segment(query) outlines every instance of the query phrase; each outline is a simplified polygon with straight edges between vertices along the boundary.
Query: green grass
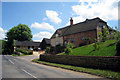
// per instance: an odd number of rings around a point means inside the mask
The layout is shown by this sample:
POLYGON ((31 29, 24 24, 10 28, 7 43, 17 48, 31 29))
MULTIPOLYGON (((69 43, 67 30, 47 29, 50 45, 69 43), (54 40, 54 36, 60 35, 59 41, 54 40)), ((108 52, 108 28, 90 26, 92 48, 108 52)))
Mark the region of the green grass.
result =
POLYGON ((116 79, 120 80, 120 72, 116 72, 109 70, 104 70, 96 69, 86 68, 74 66, 68 65, 59 64, 42 61, 39 61, 39 59, 35 59, 31 61, 36 62, 38 63, 47 65, 52 66, 58 67, 71 70, 81 72, 92 74, 103 77, 112 79, 116 79))
MULTIPOLYGON (((100 42, 99 44, 99 48, 100 46, 99 50, 95 50, 94 52, 94 46, 93 48, 94 43, 89 45, 84 46, 73 49, 72 48, 72 52, 68 54, 71 55, 75 55, 88 56, 115 56, 116 52, 116 44, 114 44, 115 42, 115 40, 108 40, 104 42, 100 42)), ((58 55, 67 55, 65 53, 61 53, 58 55)))

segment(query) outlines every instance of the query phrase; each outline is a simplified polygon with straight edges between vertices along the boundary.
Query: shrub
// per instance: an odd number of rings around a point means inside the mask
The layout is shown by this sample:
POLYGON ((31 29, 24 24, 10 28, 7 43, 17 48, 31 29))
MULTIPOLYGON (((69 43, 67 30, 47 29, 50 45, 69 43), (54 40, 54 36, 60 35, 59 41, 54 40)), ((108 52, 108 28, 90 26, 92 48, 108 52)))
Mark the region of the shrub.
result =
POLYGON ((65 49, 65 53, 68 54, 72 52, 72 49, 68 47, 66 48, 65 49))
POLYGON ((45 51, 45 53, 49 54, 50 52, 50 47, 47 47, 45 51))
POLYGON ((19 49, 16 49, 16 52, 20 52, 26 55, 32 55, 34 53, 32 51, 28 50, 21 49, 23 50, 19 49))
POLYGON ((60 45, 56 45, 55 50, 56 53, 59 53, 64 52, 64 48, 66 47, 60 45))
POLYGON ((99 49, 99 45, 96 39, 95 40, 95 44, 93 45, 94 49, 94 50, 98 50, 99 49))
POLYGON ((72 50, 75 46, 71 43, 67 43, 67 47, 72 48, 72 50))
POLYGON ((116 48, 117 51, 116 56, 120 56, 120 39, 117 43, 116 48))

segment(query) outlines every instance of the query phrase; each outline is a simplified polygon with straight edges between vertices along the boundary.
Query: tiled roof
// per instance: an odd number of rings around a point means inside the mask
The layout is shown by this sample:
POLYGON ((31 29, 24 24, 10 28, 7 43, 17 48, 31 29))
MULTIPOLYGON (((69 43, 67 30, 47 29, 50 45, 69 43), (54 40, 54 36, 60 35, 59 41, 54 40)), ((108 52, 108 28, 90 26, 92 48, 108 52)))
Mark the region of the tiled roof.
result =
POLYGON ((15 46, 40 46, 40 42, 28 41, 19 41, 15 40, 15 46))
POLYGON ((51 39, 45 38, 44 39, 46 43, 46 44, 50 44, 50 40, 51 39))
MULTIPOLYGON (((98 26, 99 22, 107 23, 98 17, 97 18, 91 19, 87 19, 83 22, 78 23, 76 24, 70 25, 66 27, 58 29, 56 30, 61 32, 60 35, 61 36, 69 35, 72 34, 81 32, 91 30, 97 29, 95 28, 98 26)), ((55 34, 54 33, 54 35, 55 35, 55 34)), ((52 35, 52 37, 53 37, 53 36, 52 35)))

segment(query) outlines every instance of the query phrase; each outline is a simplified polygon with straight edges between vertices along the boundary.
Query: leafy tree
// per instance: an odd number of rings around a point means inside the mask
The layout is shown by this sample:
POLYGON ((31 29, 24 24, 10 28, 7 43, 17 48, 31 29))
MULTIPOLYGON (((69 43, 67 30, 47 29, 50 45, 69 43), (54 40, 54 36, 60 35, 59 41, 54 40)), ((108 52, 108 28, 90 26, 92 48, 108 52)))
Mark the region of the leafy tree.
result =
POLYGON ((117 50, 116 56, 120 56, 120 41, 119 39, 116 45, 116 52, 117 50))
POLYGON ((95 44, 93 45, 94 49, 94 50, 98 50, 99 48, 99 42, 98 44, 97 39, 95 39, 95 44))
POLYGON ((27 41, 25 40, 29 41, 32 40, 32 36, 30 28, 26 25, 24 24, 20 24, 16 26, 9 30, 9 32, 7 32, 7 40, 13 40, 14 39, 20 41, 27 41))
POLYGON ((70 55, 68 54, 72 52, 72 48, 76 47, 71 43, 67 43, 67 46, 64 50, 67 55, 70 55))
POLYGON ((98 33, 99 38, 100 36, 100 41, 104 41, 103 42, 108 39, 109 39, 108 34, 109 36, 109 29, 108 28, 104 28, 103 31, 98 33))
POLYGON ((118 27, 117 26, 115 27, 116 31, 115 38, 117 42, 118 40, 119 42, 120 34, 118 27))
POLYGON ((66 49, 65 47, 65 52, 68 56, 70 52, 71 54, 72 50, 72 49, 68 47, 66 49))
POLYGON ((104 28, 103 31, 102 37, 103 35, 102 40, 103 42, 108 39, 109 31, 109 29, 108 28, 104 28))
POLYGON ((4 51, 8 53, 6 54, 12 54, 14 50, 14 40, 23 41, 27 41, 25 40, 30 41, 32 40, 32 36, 30 28, 26 25, 24 24, 20 24, 14 27, 8 31, 6 36, 7 36, 6 40, 7 40, 6 45, 6 49, 5 50, 7 51, 4 51))
POLYGON ((68 42, 67 45, 67 47, 71 48, 71 49, 75 47, 72 43, 68 42))

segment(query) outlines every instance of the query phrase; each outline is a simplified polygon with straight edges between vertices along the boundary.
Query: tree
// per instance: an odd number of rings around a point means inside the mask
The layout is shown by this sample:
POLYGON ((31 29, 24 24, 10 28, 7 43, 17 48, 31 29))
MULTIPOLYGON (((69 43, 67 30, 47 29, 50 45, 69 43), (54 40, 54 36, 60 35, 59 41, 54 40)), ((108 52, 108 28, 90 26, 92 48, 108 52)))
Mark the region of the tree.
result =
POLYGON ((109 39, 109 33, 110 35, 109 30, 108 28, 104 28, 103 31, 98 33, 98 35, 100 39, 100 41, 104 42, 105 41, 108 39, 109 39))
POLYGON ((68 43, 66 48, 64 50, 67 55, 70 55, 68 54, 72 52, 72 48, 74 48, 74 45, 72 43, 68 43))
POLYGON ((30 28, 26 25, 24 24, 20 24, 14 27, 8 31, 6 37, 7 35, 6 41, 7 39, 6 46, 6 51, 4 51, 8 53, 6 54, 12 54, 14 50, 14 40, 23 41, 27 41, 25 40, 30 41, 32 40, 32 36, 30 28))
POLYGON ((16 40, 21 41, 27 41, 25 40, 29 41, 32 40, 32 36, 30 28, 26 25, 24 24, 20 24, 16 26, 11 29, 7 32, 7 40, 14 40, 12 39, 16 40))

